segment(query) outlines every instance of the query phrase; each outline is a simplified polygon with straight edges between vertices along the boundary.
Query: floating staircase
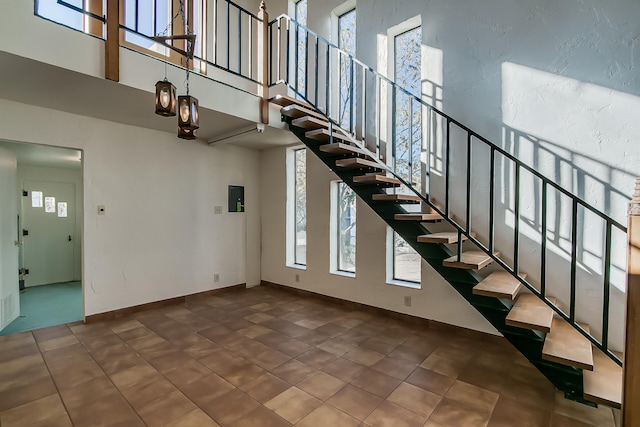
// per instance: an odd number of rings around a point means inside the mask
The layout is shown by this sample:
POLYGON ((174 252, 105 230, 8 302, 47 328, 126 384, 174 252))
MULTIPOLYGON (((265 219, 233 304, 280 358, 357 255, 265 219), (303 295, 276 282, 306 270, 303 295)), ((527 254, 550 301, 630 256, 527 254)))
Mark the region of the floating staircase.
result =
MULTIPOLYGON (((281 106, 282 117, 289 125, 292 132, 316 155, 346 183, 386 222, 501 333, 568 398, 594 405, 598 403, 620 408, 623 370, 616 363, 597 349, 592 348, 591 342, 571 325, 557 316, 551 307, 558 302, 549 296, 543 300, 524 289, 521 280, 527 276, 522 274, 517 278, 509 272, 499 270, 483 276, 480 272, 500 256, 498 251, 491 257, 484 251, 474 248, 468 237, 475 237, 475 233, 463 233, 458 230, 432 232, 427 228, 431 223, 453 221, 452 214, 446 220, 443 214, 423 203, 427 212, 415 213, 407 210, 408 206, 418 204, 426 200, 412 192, 398 191, 400 187, 406 187, 400 180, 385 173, 386 166, 347 132, 330 123, 322 114, 309 105, 294 98, 278 96, 271 101, 281 106)), ((588 333, 589 325, 579 325, 588 333)))

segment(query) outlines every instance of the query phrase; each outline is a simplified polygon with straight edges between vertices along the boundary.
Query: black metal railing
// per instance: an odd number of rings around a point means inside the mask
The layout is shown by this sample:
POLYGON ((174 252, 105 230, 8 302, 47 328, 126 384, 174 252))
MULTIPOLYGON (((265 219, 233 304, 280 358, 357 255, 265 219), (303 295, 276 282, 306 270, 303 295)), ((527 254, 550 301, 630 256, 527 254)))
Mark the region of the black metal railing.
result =
MULTIPOLYGON (((609 347, 609 317, 611 289, 612 249, 612 233, 618 232, 626 233, 626 227, 547 177, 502 148, 384 76, 286 15, 282 15, 269 22, 269 86, 284 84, 328 118, 331 127, 340 128, 349 133, 351 142, 369 151, 380 164, 447 221, 456 228, 460 243, 463 235, 553 309, 558 316, 565 320, 619 365, 623 362, 609 347), (604 235, 602 245, 602 331, 600 339, 577 323, 578 244, 588 230, 579 229, 581 221, 587 213, 597 218, 604 235), (553 208, 556 216, 564 215, 569 228, 565 253, 569 258, 568 311, 549 300, 547 279, 549 242, 548 218, 553 208), (541 224, 536 228, 540 258, 538 276, 523 277, 521 252, 523 233, 521 228, 523 179, 527 180, 535 191, 541 224), (497 255, 496 199, 500 192, 512 192, 511 205, 504 208, 513 214, 512 248, 506 253, 497 255), (402 140, 408 147, 398 147, 397 127, 388 125, 397 114, 399 96, 410 98, 409 111, 402 111, 409 119, 409 131, 402 140), (478 228, 485 227, 484 237, 472 233, 471 224, 476 204, 489 211, 488 224, 479 224, 478 228), (461 184, 453 182, 451 170, 454 159, 453 149, 463 154, 457 156, 465 165, 466 171, 461 184), (482 194, 489 199, 479 201, 472 189, 477 177, 488 170, 488 186, 482 194), (350 114, 347 123, 341 123, 341 110, 337 103, 344 91, 348 91, 350 114), (432 177, 432 161, 437 157, 444 160, 443 180, 432 177), (425 172, 416 177, 415 152, 426 156, 425 172), (345 76, 340 76, 337 64, 341 61, 349 63, 348 85, 339 86, 345 76), (439 206, 431 197, 440 185, 443 206, 439 206), (456 215, 451 217, 455 206, 453 196, 462 186, 464 193, 455 199, 457 204, 456 215), (496 183, 498 173, 509 175, 512 179, 496 183), (386 164, 380 161, 381 155, 388 158, 386 164), (419 185, 423 177, 425 181, 424 189, 419 185), (302 84, 299 78, 301 70, 304 76, 302 84)), ((462 255, 462 245, 458 244, 458 261, 462 255)), ((555 229, 553 233, 560 234, 563 230, 555 229)))
MULTIPOLYGON (((230 0, 212 0, 212 22, 206 22, 196 15, 196 11, 183 10, 190 32, 196 34, 196 41, 193 72, 205 74, 208 66, 217 68, 257 84, 262 83, 257 71, 258 44, 259 30, 262 20, 256 15, 230 0), (207 46, 207 41, 212 41, 212 46, 207 46)), ((124 0, 122 4, 124 20, 119 27, 125 32, 124 40, 131 47, 138 48, 144 53, 154 53, 163 56, 167 46, 154 40, 153 36, 181 35, 187 31, 179 10, 170 10, 167 1, 153 0, 151 11, 147 11, 148 3, 143 4, 138 0, 124 0)), ((80 7, 63 0, 56 0, 54 9, 41 7, 42 1, 35 0, 35 14, 83 32, 89 32, 80 18, 86 17, 105 23, 106 15, 98 15, 85 8, 84 4, 80 7)), ((96 36, 105 37, 101 30, 96 36)))

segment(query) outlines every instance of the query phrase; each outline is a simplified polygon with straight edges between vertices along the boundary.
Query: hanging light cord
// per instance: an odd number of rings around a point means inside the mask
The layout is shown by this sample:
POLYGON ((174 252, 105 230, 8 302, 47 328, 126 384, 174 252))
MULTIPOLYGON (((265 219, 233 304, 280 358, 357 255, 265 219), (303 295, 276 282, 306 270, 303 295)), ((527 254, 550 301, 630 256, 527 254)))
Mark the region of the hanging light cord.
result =
MULTIPOLYGON (((179 11, 173 16, 168 24, 164 30, 160 33, 155 35, 167 35, 170 28, 171 28, 173 34, 173 24, 175 20, 180 15, 185 26, 185 34, 190 36, 191 32, 188 23, 185 16, 184 5, 184 0, 179 0, 179 11)), ((186 59, 186 78, 185 82, 187 95, 189 95, 189 57, 187 54, 186 59)), ((167 81, 167 61, 164 61, 165 69, 165 76, 164 80, 167 81)), ((189 41, 186 42, 189 43, 189 41)))
MULTIPOLYGON (((185 16, 184 5, 184 0, 179 0, 179 13, 185 26, 185 35, 192 35, 187 21, 185 16)), ((185 81, 186 91, 186 95, 189 96, 189 62, 190 58, 188 54, 186 57, 186 77, 185 81)), ((190 46, 187 46, 187 51, 191 51, 190 46)), ((191 43, 188 39, 186 43, 191 43)))

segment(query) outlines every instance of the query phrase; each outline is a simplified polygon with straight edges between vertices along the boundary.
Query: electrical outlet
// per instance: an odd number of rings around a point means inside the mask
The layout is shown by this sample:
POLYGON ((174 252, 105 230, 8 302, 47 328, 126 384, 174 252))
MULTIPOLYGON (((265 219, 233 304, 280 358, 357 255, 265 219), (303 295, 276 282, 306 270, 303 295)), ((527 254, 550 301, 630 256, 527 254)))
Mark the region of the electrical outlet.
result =
POLYGON ((300 276, 301 275, 297 274, 295 276, 295 282, 299 282, 300 280, 300 276))
POLYGON ((404 299, 404 305, 407 307, 411 307, 411 296, 405 296, 404 299))
POLYGON ((214 209, 214 214, 222 214, 222 206, 215 206, 214 209))
POLYGON ((214 283, 219 282, 220 280, 220 275, 217 273, 215 273, 214 276, 214 283))

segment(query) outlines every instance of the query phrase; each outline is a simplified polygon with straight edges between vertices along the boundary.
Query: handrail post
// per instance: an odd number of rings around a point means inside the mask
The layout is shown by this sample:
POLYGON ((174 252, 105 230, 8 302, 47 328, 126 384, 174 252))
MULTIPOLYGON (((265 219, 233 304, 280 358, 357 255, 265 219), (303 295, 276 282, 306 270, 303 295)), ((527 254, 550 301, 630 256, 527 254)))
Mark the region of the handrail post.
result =
POLYGON ((269 54, 268 32, 269 18, 265 2, 261 0, 258 16, 260 20, 260 30, 258 38, 258 77, 260 81, 258 90, 258 94, 261 98, 260 103, 260 119, 262 124, 269 124, 269 87, 268 76, 269 54))
POLYGON ((120 9, 119 0, 107 0, 106 6, 107 10, 106 17, 105 59, 105 78, 117 82, 119 81, 119 35, 120 9))
POLYGON ((640 333, 640 178, 637 178, 632 199, 629 205, 628 230, 627 294, 626 315, 626 331, 623 374, 622 426, 629 427, 640 425, 640 384, 640 333))

